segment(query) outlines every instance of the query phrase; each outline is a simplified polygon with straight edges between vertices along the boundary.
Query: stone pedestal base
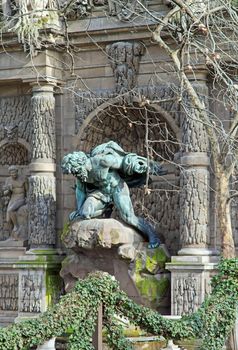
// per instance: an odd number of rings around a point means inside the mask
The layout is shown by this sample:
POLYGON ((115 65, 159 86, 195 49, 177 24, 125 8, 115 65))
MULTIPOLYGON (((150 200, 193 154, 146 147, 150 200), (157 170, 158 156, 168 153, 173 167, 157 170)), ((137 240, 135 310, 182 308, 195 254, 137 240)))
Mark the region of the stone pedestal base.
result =
POLYGON ((217 256, 196 256, 178 256, 172 257, 171 262, 166 264, 166 268, 171 272, 171 311, 172 315, 187 315, 192 313, 197 310, 211 290, 210 283, 211 276, 216 273, 216 267, 219 260, 217 256))
POLYGON ((140 234, 132 228, 114 219, 91 219, 93 220, 77 221, 73 222, 69 227, 68 231, 64 235, 63 240, 67 248, 71 248, 75 253, 67 257, 62 264, 62 268, 60 273, 65 282, 66 291, 70 291, 73 287, 78 278, 84 278, 92 271, 99 270, 107 272, 114 276, 119 281, 121 289, 125 291, 135 301, 157 309, 162 313, 170 313, 170 277, 169 273, 165 271, 165 264, 170 258, 165 246, 163 245, 155 249, 148 249, 148 243, 144 241, 140 234))
POLYGON ((55 250, 29 251, 27 252, 25 247, 23 247, 23 242, 16 241, 0 242, 0 325, 5 326, 16 321, 27 318, 35 317, 47 309, 48 305, 55 303, 60 294, 62 286, 62 281, 59 276, 59 269, 60 271, 62 257, 59 256, 55 250))

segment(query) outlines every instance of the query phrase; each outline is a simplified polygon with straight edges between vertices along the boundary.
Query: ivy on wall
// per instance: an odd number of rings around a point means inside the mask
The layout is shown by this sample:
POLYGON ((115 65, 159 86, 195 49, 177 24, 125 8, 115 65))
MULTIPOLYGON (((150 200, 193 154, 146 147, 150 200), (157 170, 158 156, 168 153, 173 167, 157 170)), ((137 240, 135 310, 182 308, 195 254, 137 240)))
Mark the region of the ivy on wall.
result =
POLYGON ((118 283, 108 273, 98 272, 90 274, 88 278, 79 281, 72 292, 62 297, 60 302, 36 319, 25 321, 0 330, 0 350, 29 350, 32 346, 40 344, 49 339, 67 333, 69 335, 68 350, 89 350, 93 349, 91 342, 97 317, 97 309, 102 302, 104 313, 104 323, 107 330, 106 341, 113 350, 131 350, 132 346, 128 340, 124 337, 122 327, 115 321, 114 314, 126 317, 133 323, 150 333, 164 336, 165 338, 177 340, 185 338, 198 338, 203 340, 201 350, 221 350, 234 325, 236 317, 236 309, 238 305, 238 259, 222 260, 219 266, 219 272, 213 279, 212 283, 213 289, 212 293, 205 301, 198 311, 190 316, 183 317, 179 320, 170 320, 166 319, 158 313, 148 308, 138 305, 128 298, 126 294, 119 289, 118 283))

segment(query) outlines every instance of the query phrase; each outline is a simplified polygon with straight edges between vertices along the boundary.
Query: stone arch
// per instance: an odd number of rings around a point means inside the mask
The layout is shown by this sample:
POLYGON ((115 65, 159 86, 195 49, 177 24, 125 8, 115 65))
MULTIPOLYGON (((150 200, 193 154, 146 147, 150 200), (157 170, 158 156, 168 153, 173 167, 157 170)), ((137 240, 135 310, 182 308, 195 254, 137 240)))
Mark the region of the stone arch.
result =
POLYGON ((6 140, 2 140, 0 143, 0 165, 4 166, 17 165, 25 166, 29 164, 30 162, 30 147, 28 143, 25 140, 18 138, 17 142, 9 142, 6 140))
MULTIPOLYGON (((152 103, 145 107, 141 107, 138 100, 134 100, 133 104, 125 105, 118 103, 117 98, 106 101, 89 113, 82 123, 77 136, 78 141, 76 149, 88 152, 95 146, 101 143, 113 140, 119 143, 125 151, 132 152, 146 156, 146 148, 144 148, 146 128, 146 117, 149 121, 150 127, 148 132, 150 141, 151 152, 150 157, 157 161, 173 161, 175 153, 179 152, 180 136, 180 130, 174 121, 173 116, 156 103, 152 103)), ((144 188, 136 189, 131 189, 131 194, 134 208, 138 215, 142 215, 156 225, 162 239, 170 249, 170 253, 176 253, 179 247, 179 176, 176 176, 176 170, 174 167, 174 173, 165 178, 155 178, 154 181, 150 186, 150 194, 144 192, 144 188)))
MULTIPOLYGON (((120 108, 124 108, 118 102, 118 98, 112 98, 105 102, 104 102, 91 111, 85 118, 81 125, 79 130, 77 134, 77 138, 80 142, 77 146, 77 148, 83 146, 80 140, 85 138, 83 135, 85 131, 89 126, 95 119, 100 118, 99 116, 112 107, 120 108)), ((173 134, 178 143, 181 141, 181 134, 179 126, 176 123, 173 116, 165 109, 160 106, 159 103, 152 102, 150 105, 150 112, 153 110, 156 114, 160 115, 161 119, 165 122, 173 134)), ((135 107, 139 110, 139 109, 144 110, 139 105, 138 98, 135 97, 132 101, 133 104, 125 108, 127 109, 125 110, 132 109, 135 107)), ((127 117, 125 114, 125 118, 127 117)))

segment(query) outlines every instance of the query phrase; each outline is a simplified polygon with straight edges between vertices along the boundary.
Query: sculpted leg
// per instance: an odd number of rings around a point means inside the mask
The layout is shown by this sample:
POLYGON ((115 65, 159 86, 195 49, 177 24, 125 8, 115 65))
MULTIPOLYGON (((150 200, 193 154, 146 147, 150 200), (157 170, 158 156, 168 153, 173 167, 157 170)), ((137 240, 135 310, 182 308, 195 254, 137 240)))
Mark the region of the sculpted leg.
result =
POLYGON ((7 221, 11 230, 16 230, 17 228, 17 215, 15 210, 10 206, 7 210, 7 221))
POLYGON ((12 223, 13 227, 13 231, 16 231, 18 227, 17 216, 17 212, 20 207, 25 204, 25 198, 17 200, 9 205, 8 204, 7 213, 7 222, 11 225, 12 223))
POLYGON ((101 201, 93 197, 90 197, 86 199, 80 211, 80 217, 83 219, 88 219, 102 215, 105 209, 106 205, 101 201))
POLYGON ((153 227, 147 222, 142 218, 135 215, 133 207, 131 202, 129 190, 127 185, 125 182, 121 182, 115 190, 113 196, 114 203, 118 210, 123 221, 136 228, 140 231, 148 238, 149 242, 149 248, 155 248, 160 245, 160 241, 153 227))

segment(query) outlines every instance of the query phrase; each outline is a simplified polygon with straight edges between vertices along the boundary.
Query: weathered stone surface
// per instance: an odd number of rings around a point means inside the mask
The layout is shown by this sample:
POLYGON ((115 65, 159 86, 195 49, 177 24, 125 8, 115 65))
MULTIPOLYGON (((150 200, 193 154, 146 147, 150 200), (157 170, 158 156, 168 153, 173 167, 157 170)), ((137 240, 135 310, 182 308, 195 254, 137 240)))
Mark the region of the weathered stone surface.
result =
POLYGON ((200 306, 206 297, 211 291, 211 286, 210 282, 211 278, 216 272, 217 264, 219 260, 217 256, 196 256, 190 255, 192 256, 179 256, 171 258, 171 263, 167 263, 166 267, 171 273, 171 314, 179 316, 184 315, 188 315, 196 311, 200 306))
POLYGON ((13 128, 14 128, 14 133, 16 137, 16 132, 17 130, 17 137, 22 139, 29 143, 32 137, 31 118, 30 97, 31 96, 28 95, 24 96, 0 97, 0 112, 1 118, 0 137, 0 141, 5 140, 7 142, 12 141, 13 135, 13 128), (14 126, 18 126, 15 130, 14 126))
POLYGON ((18 228, 17 230, 12 232, 11 234, 11 238, 17 240, 23 241, 28 240, 28 205, 23 205, 25 206, 20 207, 17 212, 17 218, 18 228))
POLYGON ((114 219, 90 219, 92 220, 75 221, 71 224, 69 232, 64 236, 63 240, 66 247, 78 251, 77 247, 88 249, 92 249, 98 247, 110 249, 114 246, 125 244, 137 244, 143 241, 143 239, 138 232, 134 229, 130 227, 125 225, 114 219))
POLYGON ((29 239, 31 246, 44 246, 51 245, 51 246, 55 244, 55 218, 56 208, 55 177, 51 176, 45 176, 31 176, 29 182, 30 185, 28 198, 29 204, 29 219, 30 223, 29 232, 29 239))
POLYGON ((164 307, 168 306, 170 303, 170 274, 165 271, 165 263, 170 261, 169 253, 164 245, 162 245, 155 249, 148 249, 146 245, 142 244, 132 264, 130 265, 129 270, 130 275, 134 282, 141 296, 144 300, 145 304, 152 307, 157 308, 159 307, 162 312, 164 307))
POLYGON ((144 52, 144 48, 141 43, 133 42, 117 42, 107 46, 107 53, 113 70, 115 81, 115 88, 118 93, 124 93, 134 88, 136 84, 136 77, 138 73, 139 67, 140 58, 144 52))
POLYGON ((73 287, 78 278, 85 278, 87 274, 95 270, 102 270, 114 275, 119 282, 122 289, 131 297, 136 301, 163 311, 169 306, 170 302, 169 297, 170 281, 169 274, 165 272, 165 264, 169 259, 169 255, 165 246, 163 245, 155 249, 148 249, 148 242, 143 242, 143 239, 134 229, 127 226, 114 219, 91 219, 93 220, 76 221, 71 224, 64 234, 63 240, 67 248, 72 248, 77 254, 70 255, 62 262, 61 277, 64 279, 66 291, 70 291, 73 287))

